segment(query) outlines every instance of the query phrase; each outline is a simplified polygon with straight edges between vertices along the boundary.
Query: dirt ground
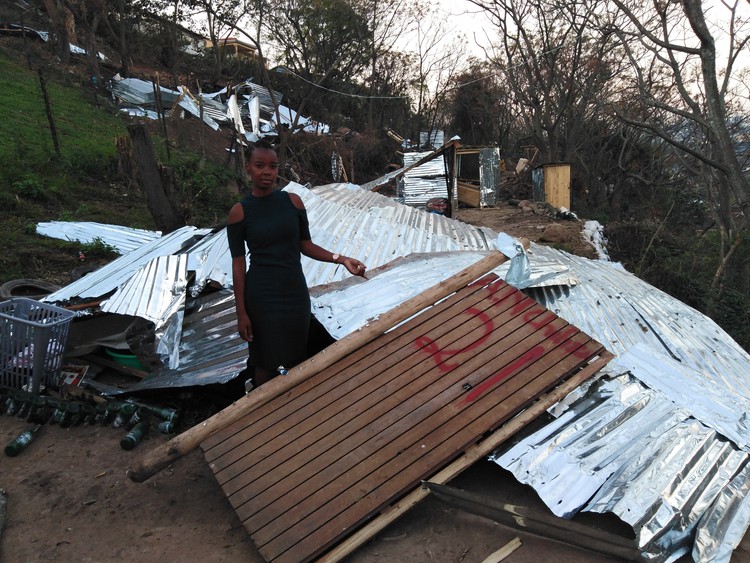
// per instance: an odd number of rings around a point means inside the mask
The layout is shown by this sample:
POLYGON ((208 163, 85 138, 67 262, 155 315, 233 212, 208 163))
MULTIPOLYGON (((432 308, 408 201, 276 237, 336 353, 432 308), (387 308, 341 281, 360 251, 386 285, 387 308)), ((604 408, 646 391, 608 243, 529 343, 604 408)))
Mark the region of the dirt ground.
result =
MULTIPOLYGON (((28 448, 15 458, 0 454, 0 488, 4 490, 6 517, 2 524, 3 501, 0 497, 0 561, 27 562, 55 560, 77 562, 138 561, 145 562, 170 561, 263 562, 261 557, 219 486, 200 450, 196 450, 140 485, 130 480, 126 473, 145 451, 169 439, 168 435, 152 432, 132 451, 123 450, 118 443, 124 431, 101 425, 63 428, 47 424, 28 448)), ((602 562, 618 560, 524 533, 460 509, 429 496, 347 558, 353 563, 395 562, 481 562, 515 538, 521 539, 521 546, 504 560, 511 562, 541 562, 550 561, 602 562)), ((532 489, 521 485, 507 473, 489 461, 478 462, 449 484, 500 501, 525 505, 549 514, 532 489)), ((546 226, 555 221, 549 217, 521 211, 515 206, 505 206, 490 210, 459 210, 457 218, 538 242, 546 226)), ((30 425, 18 416, 0 415, 0 440, 6 444, 30 425)), ((580 237, 581 224, 573 221, 561 221, 570 236, 561 247, 584 254, 592 250, 580 237)), ((614 517, 590 517, 586 524, 626 536, 630 529, 614 517)), ((749 561, 744 545, 736 553, 735 561, 749 561)))
MULTIPOLYGON (((216 481, 201 452, 197 450, 140 485, 130 480, 126 473, 141 453, 168 439, 165 435, 152 434, 134 450, 124 451, 118 443, 124 432, 105 426, 61 427, 46 425, 36 440, 18 457, 2 456, 0 482, 7 495, 7 514, 0 544, 0 560, 11 562, 56 561, 98 562, 113 561, 190 561, 259 562, 263 561, 216 481)), ((346 559, 354 563, 436 561, 478 563, 516 537, 521 538, 522 546, 506 559, 510 562, 577 561, 586 562, 618 560, 529 536, 429 497, 346 559)), ((488 461, 477 463, 451 485, 501 499, 542 508, 531 489, 521 486, 497 466, 488 461)), ((0 416, 0 437, 4 445, 29 425, 17 416, 0 416)))

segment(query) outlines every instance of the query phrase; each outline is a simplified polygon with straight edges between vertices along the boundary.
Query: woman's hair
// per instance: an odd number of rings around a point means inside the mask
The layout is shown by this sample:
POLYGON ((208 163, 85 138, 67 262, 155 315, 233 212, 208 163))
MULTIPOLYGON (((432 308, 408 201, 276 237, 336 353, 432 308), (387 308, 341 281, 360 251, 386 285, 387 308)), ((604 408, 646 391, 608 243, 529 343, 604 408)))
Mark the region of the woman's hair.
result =
POLYGON ((252 155, 253 151, 257 148, 258 149, 267 149, 276 152, 276 148, 272 144, 267 141, 261 139, 250 145, 245 149, 245 157, 249 159, 252 155))

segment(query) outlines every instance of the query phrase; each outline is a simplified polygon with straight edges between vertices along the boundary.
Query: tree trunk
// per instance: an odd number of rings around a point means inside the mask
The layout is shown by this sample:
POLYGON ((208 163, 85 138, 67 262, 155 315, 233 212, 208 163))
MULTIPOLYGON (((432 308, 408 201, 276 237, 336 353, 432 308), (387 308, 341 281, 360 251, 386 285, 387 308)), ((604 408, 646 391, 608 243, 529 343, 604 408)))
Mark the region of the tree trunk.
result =
POLYGON ((128 125, 128 132, 133 144, 135 159, 141 181, 146 197, 147 205, 157 228, 164 233, 169 233, 185 225, 170 199, 163 183, 160 167, 155 156, 150 136, 144 124, 137 123, 128 125))
POLYGON ((54 33, 54 44, 58 55, 62 63, 67 64, 70 60, 70 41, 68 31, 67 11, 60 0, 44 0, 44 5, 51 22, 54 33))

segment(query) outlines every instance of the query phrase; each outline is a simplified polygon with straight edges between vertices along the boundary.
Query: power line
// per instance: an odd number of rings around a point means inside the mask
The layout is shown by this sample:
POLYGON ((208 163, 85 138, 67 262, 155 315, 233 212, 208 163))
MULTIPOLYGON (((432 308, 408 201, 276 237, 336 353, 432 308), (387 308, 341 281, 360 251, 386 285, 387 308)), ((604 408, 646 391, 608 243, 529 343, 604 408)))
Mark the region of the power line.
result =
POLYGON ((291 74, 303 81, 316 87, 329 92, 345 96, 364 99, 405 99, 409 96, 369 96, 349 93, 343 92, 325 87, 308 80, 285 67, 284 70, 279 72, 291 74))

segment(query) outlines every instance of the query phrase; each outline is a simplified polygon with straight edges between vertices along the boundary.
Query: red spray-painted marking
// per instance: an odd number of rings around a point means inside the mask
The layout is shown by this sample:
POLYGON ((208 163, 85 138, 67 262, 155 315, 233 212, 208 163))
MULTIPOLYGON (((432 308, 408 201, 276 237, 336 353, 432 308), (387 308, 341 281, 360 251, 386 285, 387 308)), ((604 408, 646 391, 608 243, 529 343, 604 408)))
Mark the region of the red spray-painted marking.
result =
POLYGON ((465 347, 460 349, 441 349, 434 340, 426 336, 422 336, 416 339, 414 343, 419 350, 423 350, 431 356, 440 370, 446 372, 453 370, 461 364, 458 362, 448 363, 448 359, 471 350, 479 346, 487 340, 494 329, 494 324, 485 311, 484 312, 472 307, 465 310, 464 313, 477 317, 481 320, 484 328, 484 334, 477 340, 465 347))
MULTIPOLYGON (((559 330, 550 321, 550 316, 557 318, 551 311, 545 310, 540 314, 538 305, 528 308, 528 298, 519 291, 515 291, 503 299, 496 294, 508 284, 498 279, 486 287, 493 306, 507 299, 511 299, 510 315, 515 316, 520 314, 523 321, 534 329, 541 331, 546 341, 554 345, 560 345, 564 351, 580 359, 587 359, 590 355, 588 347, 570 339, 581 331, 570 325, 559 330)), ((441 349, 434 340, 426 336, 419 337, 413 342, 419 350, 423 350, 431 356, 439 370, 446 372, 452 371, 460 365, 459 361, 449 362, 449 359, 478 347, 487 340, 494 329, 494 324, 487 314, 472 307, 463 312, 482 319, 484 334, 476 341, 461 349, 441 349)), ((460 408, 476 400, 509 376, 539 359, 545 352, 545 347, 540 344, 529 350, 516 360, 474 388, 456 404, 460 408)))
POLYGON ((542 345, 538 345, 529 350, 520 357, 469 391, 457 404, 458 407, 463 407, 473 402, 485 394, 492 388, 514 373, 523 369, 530 364, 541 358, 545 351, 545 349, 542 345))

